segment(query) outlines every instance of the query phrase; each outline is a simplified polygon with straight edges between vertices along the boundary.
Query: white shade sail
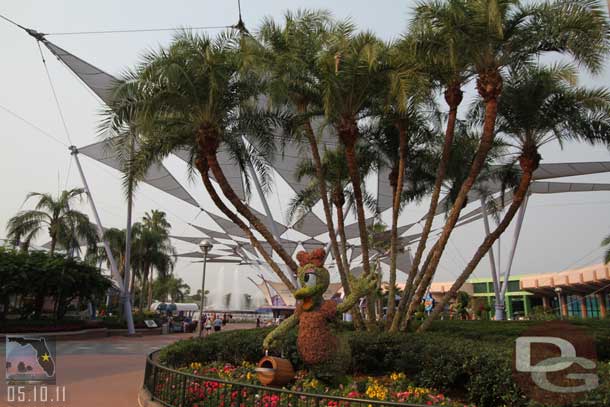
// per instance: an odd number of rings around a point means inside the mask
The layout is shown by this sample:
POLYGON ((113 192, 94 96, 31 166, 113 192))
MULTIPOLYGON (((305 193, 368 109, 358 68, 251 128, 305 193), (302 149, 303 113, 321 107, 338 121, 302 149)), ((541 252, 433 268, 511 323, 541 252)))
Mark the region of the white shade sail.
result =
MULTIPOLYGON (((112 89, 119 82, 116 78, 100 69, 47 40, 43 38, 42 43, 62 62, 95 94, 107 105, 112 102, 112 89)), ((197 207, 199 206, 195 200, 177 181, 161 163, 150 167, 144 178, 144 182, 197 207)), ((117 156, 112 150, 110 143, 105 140, 79 149, 79 152, 118 170, 123 170, 121 162, 117 156)))
MULTIPOLYGON (((177 253, 177 257, 186 258, 195 258, 202 259, 204 258, 204 254, 200 251, 191 251, 193 252, 189 252, 178 254, 177 253)), ((229 256, 227 255, 229 254, 210 253, 209 252, 207 256, 208 260, 220 258, 229 256)))
POLYGON ((542 163, 536 171, 534 171, 533 178, 535 180, 547 179, 574 176, 594 174, 599 173, 610 172, 610 161, 600 161, 598 162, 586 162, 564 163, 542 163))
POLYGON ((530 192, 538 194, 558 193, 575 192, 585 192, 606 191, 610 191, 610 184, 598 183, 584 183, 550 182, 534 182, 530 187, 530 192))
POLYGON ((43 38, 42 43, 61 61, 101 99, 104 103, 109 104, 112 99, 112 88, 117 84, 117 79, 111 75, 85 61, 47 40, 43 38))
MULTIPOLYGON (((159 163, 149 167, 143 179, 143 182, 152 186, 175 197, 196 207, 199 207, 198 203, 188 192, 175 178, 164 165, 159 163)), ((123 163, 113 148, 111 140, 104 140, 78 149, 80 153, 119 171, 123 171, 123 163)))
POLYGON ((389 180, 389 176, 391 169, 386 167, 382 167, 378 172, 377 176, 378 180, 377 195, 377 206, 380 213, 391 207, 393 203, 393 190, 389 180))
POLYGON ((323 233, 327 231, 328 229, 325 222, 324 222, 317 216, 313 212, 309 211, 292 225, 291 228, 299 232, 308 236, 315 236, 323 233))
MULTIPOLYGON (((408 249, 403 252, 399 252, 397 255, 397 270, 398 270, 406 274, 409 272, 412 265, 412 257, 410 249, 408 249)), ((380 260, 381 262, 389 266, 391 261, 390 256, 386 256, 380 260)))

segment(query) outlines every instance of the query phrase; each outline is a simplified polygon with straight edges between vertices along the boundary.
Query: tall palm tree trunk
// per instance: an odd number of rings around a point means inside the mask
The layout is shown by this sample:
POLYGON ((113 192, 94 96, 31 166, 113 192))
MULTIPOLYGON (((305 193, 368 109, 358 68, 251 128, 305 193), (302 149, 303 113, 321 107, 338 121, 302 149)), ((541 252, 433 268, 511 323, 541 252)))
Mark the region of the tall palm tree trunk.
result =
POLYGON ((49 252, 51 256, 54 254, 56 246, 57 240, 53 235, 51 238, 50 252, 49 250, 49 252))
POLYGON ((145 296, 147 292, 147 290, 148 270, 149 270, 147 265, 144 265, 142 272, 141 285, 140 299, 139 304, 142 310, 145 306, 145 296))
POLYGON ((207 158, 208 164, 226 198, 232 203, 239 213, 243 215, 251 224, 265 239, 276 253, 280 256, 286 265, 296 274, 298 267, 296 263, 292 258, 290 254, 286 251, 265 226, 238 197, 228 182, 218 162, 215 154, 208 154, 207 158))
POLYGON ((458 291, 474 270, 480 261, 487 253, 497 239, 507 228, 517 212, 523 201, 527 193, 532 178, 533 172, 538 166, 536 158, 526 155, 521 158, 521 166, 524 171, 517 190, 514 195, 512 202, 504 217, 495 230, 489 235, 484 240, 477 250, 475 254, 462 273, 442 299, 435 307, 432 313, 424 323, 419 327, 418 332, 422 332, 428 329, 431 324, 444 309, 449 300, 455 296, 458 291))
POLYGON ((150 267, 149 276, 150 278, 148 286, 148 294, 147 305, 147 309, 150 309, 151 305, 152 305, 153 295, 154 272, 154 271, 152 267, 150 267))
MULTIPOLYGON (((347 264, 341 261, 341 255, 339 249, 330 205, 326 186, 326 182, 322 167, 322 163, 316 139, 310 121, 308 120, 305 127, 307 137, 311 150, 313 161, 315 166, 316 174, 325 216, 330 242, 331 250, 336 262, 345 295, 349 295, 351 291, 347 274, 347 264)), ((305 109, 300 106, 299 111, 304 113, 305 109)), ((337 207, 337 211, 341 213, 341 208, 337 207)))
POLYGON ((426 245, 429 234, 432 227, 433 221, 437 208, 443 181, 445 177, 450 157, 452 145, 454 137, 458 108, 462 100, 463 96, 459 83, 454 83, 448 87, 445 93, 445 99, 449 107, 449 112, 443 147, 431 198, 430 206, 415 255, 407 279, 397 311, 391 323, 390 332, 396 332, 401 324, 404 310, 410 299, 411 288, 419 267, 426 245))
MULTIPOLYGON (((336 197, 334 200, 337 208, 337 218, 338 230, 341 240, 341 254, 348 280, 348 287, 349 285, 349 260, 347 256, 347 239, 345 231, 345 221, 343 211, 344 199, 342 187, 339 185, 333 193, 336 197)), ((360 331, 364 326, 364 322, 358 305, 355 305, 351 310, 351 312, 355 328, 360 331)), ((346 297, 349 293, 345 292, 346 297)))
POLYGON ((337 209, 337 229, 341 242, 340 249, 341 251, 340 258, 343 264, 344 269, 349 271, 349 260, 347 254, 347 238, 345 232, 345 222, 343 210, 344 210, 344 199, 342 190, 336 190, 332 192, 335 197, 333 200, 334 204, 337 209))
POLYGON ((285 274, 280 268, 269 253, 266 252, 260 243, 255 237, 250 228, 232 211, 226 206, 216 191, 212 184, 208 174, 208 162, 201 158, 196 159, 196 165, 201 175, 204 186, 215 204, 229 219, 242 229, 242 230, 249 239, 251 243, 259 252, 264 259, 270 266, 275 273, 291 292, 295 292, 295 287, 285 274))
POLYGON ((498 70, 489 70, 480 73, 477 82, 477 88, 485 103, 485 112, 482 137, 468 175, 462 185, 450 212, 442 232, 432 253, 429 266, 423 273, 422 280, 411 301, 410 309, 415 309, 420 302, 435 272, 446 245, 457 222, 468 195, 484 165, 486 158, 493 144, 495 123, 497 115, 497 106, 502 87, 502 78, 498 70))
POLYGON ((135 272, 132 268, 131 279, 129 288, 129 292, 132 302, 133 300, 135 284, 135 272))
MULTIPOLYGON (((356 206, 361 245, 363 261, 363 267, 364 275, 368 276, 371 273, 369 259, 368 234, 366 227, 366 222, 361 185, 361 181, 358 167, 358 163, 356 155, 355 146, 358 136, 358 132, 357 125, 354 120, 347 118, 343 118, 338 129, 339 137, 345 148, 346 159, 352 185, 356 206)), ((373 328, 370 324, 375 321, 375 315, 374 304, 367 300, 367 319, 369 324, 369 328, 373 328)))
POLYGON ((388 295, 388 308, 387 313, 386 326, 392 323, 394 317, 396 304, 395 298, 396 292, 396 276, 398 245, 398 220, 400 209, 402 190, 403 192, 404 177, 407 155, 407 135, 404 126, 398 124, 399 136, 399 159, 396 177, 391 176, 394 181, 393 185, 393 199, 391 229, 390 252, 389 286, 388 295))

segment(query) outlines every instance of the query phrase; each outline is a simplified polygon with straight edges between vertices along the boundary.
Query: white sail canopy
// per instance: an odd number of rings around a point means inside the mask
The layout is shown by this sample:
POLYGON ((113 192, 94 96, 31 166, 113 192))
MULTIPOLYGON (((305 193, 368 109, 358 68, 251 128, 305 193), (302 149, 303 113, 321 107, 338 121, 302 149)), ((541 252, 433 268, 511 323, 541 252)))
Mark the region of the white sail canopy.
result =
POLYGON ((42 43, 61 61, 98 96, 104 103, 109 104, 112 99, 112 90, 118 80, 111 75, 96 67, 47 40, 43 38, 42 43))
MULTIPOLYGON (((143 179, 143 182, 152 186, 175 197, 196 207, 199 207, 198 203, 167 169, 163 164, 153 164, 147 171, 143 179)), ((113 149, 111 140, 105 140, 77 149, 80 153, 122 172, 123 168, 123 164, 117 153, 113 149)))

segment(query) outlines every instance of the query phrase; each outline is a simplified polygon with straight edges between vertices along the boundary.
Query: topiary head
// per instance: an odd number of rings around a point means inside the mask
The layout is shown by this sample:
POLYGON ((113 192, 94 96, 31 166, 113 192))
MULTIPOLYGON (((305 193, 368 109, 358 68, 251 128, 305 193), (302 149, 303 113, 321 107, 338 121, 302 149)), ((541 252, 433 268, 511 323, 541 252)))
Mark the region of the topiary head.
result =
POLYGON ((298 270, 298 275, 299 289, 294 293, 295 299, 303 301, 303 311, 309 311, 319 306, 323 300, 323 295, 328 288, 330 281, 330 277, 329 273, 323 266, 325 255, 324 249, 317 249, 309 253, 302 251, 297 254, 297 258, 301 266, 298 270))

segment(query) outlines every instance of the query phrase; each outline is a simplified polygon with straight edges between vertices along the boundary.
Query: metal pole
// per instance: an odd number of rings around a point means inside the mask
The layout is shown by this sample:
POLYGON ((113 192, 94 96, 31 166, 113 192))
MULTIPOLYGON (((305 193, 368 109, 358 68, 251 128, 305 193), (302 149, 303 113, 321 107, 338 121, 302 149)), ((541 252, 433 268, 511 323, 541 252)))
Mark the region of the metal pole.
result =
POLYGON ((561 291, 560 287, 555 289, 557 296, 559 311, 560 319, 563 320, 563 310, 561 298, 561 291))
POLYGON ((501 288, 501 294, 503 299, 507 290, 508 281, 510 274, 514 257, 522 226, 526 209, 529 199, 529 193, 525 198, 519 210, 517 221, 510 253, 509 254, 508 262, 506 271, 504 275, 504 281, 501 288))
MULTIPOLYGON (((118 271, 118 267, 108 243, 104 237, 104 233, 100 218, 87 182, 78 157, 78 149, 74 146, 70 146, 69 149, 74 158, 86 193, 97 225, 98 235, 104 245, 105 251, 110 263, 111 272, 122 293, 125 291, 125 286, 118 271)), ((133 317, 131 311, 131 302, 128 300, 124 302, 125 311, 129 334, 134 334, 135 330, 133 322, 133 317)))
MULTIPOLYGON (((500 296, 499 277, 497 271, 494 255, 493 247, 491 247, 488 252, 492 275, 493 284, 494 288, 495 300, 495 320, 504 320, 504 302, 500 296)), ((483 217, 484 225, 486 236, 490 236, 490 230, 488 216, 485 199, 482 196, 480 200, 481 205, 481 209, 483 217)))
MULTIPOLYGON (((124 283, 123 301, 130 302, 129 309, 131 309, 130 265, 131 257, 132 224, 133 191, 133 177, 129 174, 129 180, 127 202, 126 239, 125 255, 124 274, 124 283)), ((130 147, 130 160, 133 159, 134 147, 134 141, 132 136, 130 147)), ((131 330, 129 328, 129 322, 128 325, 128 334, 135 334, 135 329, 131 330)), ((125 304, 125 313, 129 307, 125 304)))
POLYGON ((197 326, 197 337, 201 337, 202 328, 204 311, 205 287, 206 267, 207 263, 207 259, 208 249, 204 247, 203 273, 201 294, 200 309, 199 322, 197 326))

